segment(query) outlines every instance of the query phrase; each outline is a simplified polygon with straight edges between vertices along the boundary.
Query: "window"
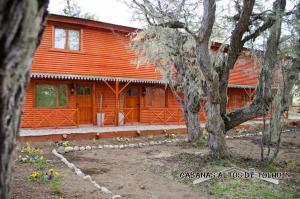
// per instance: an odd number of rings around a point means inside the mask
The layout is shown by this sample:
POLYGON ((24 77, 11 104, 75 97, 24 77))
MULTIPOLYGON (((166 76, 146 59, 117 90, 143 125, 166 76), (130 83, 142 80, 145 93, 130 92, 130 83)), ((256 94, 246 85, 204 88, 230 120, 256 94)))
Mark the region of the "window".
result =
POLYGON ((164 89, 163 88, 151 87, 147 87, 146 90, 146 106, 151 107, 165 107, 166 103, 166 94, 164 89))
POLYGON ((126 95, 127 96, 138 96, 138 88, 136 87, 131 87, 131 88, 127 90, 126 95))
POLYGON ((80 49, 80 34, 79 30, 67 29, 59 28, 55 28, 55 38, 54 47, 60 49, 72 50, 77 51, 80 49))
POLYGON ((36 99, 36 107, 53 108, 58 107, 62 107, 67 105, 67 85, 65 84, 37 84, 36 87, 36 93, 35 91, 36 99))
POLYGON ((79 95, 84 95, 88 96, 91 95, 91 86, 89 85, 78 85, 77 88, 77 95, 81 96, 79 95))

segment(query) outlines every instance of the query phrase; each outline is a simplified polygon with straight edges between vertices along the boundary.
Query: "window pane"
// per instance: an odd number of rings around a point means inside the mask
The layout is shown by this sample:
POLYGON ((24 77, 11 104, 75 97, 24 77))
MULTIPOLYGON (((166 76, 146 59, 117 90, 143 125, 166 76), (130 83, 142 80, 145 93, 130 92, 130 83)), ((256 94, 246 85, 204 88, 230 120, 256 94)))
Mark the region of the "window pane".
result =
POLYGON ((80 85, 78 85, 77 90, 77 95, 84 95, 84 87, 80 85))
POLYGON ((138 88, 136 87, 132 87, 131 90, 132 90, 131 93, 132 96, 138 96, 138 88))
POLYGON ((154 88, 149 87, 147 88, 146 89, 146 106, 157 107, 165 107, 165 90, 162 88, 154 88))
POLYGON ((59 28, 55 28, 55 48, 63 49, 65 48, 66 38, 66 31, 63 29, 59 28))
POLYGON ((68 45, 69 50, 79 50, 79 31, 75 30, 69 30, 68 35, 68 44, 69 46, 68 45))
POLYGON ((65 84, 60 84, 59 87, 59 106, 66 106, 67 104, 67 85, 65 84))
POLYGON ((55 107, 56 105, 56 86, 52 85, 44 84, 40 84, 36 86, 36 107, 55 107))
POLYGON ((91 94, 91 90, 90 86, 86 86, 85 89, 85 95, 90 95, 91 94))

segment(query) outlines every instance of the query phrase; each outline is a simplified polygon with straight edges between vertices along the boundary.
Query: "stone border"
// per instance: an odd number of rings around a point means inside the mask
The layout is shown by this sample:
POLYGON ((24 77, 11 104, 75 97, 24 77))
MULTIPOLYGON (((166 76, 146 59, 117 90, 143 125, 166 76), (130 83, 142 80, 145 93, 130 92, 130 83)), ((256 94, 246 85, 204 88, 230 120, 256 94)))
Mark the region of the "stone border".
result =
POLYGON ((54 150, 53 148, 52 153, 57 157, 64 163, 65 163, 72 171, 73 169, 77 176, 81 177, 85 180, 89 180, 94 186, 102 192, 113 197, 111 198, 114 199, 121 198, 121 196, 119 195, 113 195, 113 194, 110 190, 103 186, 101 186, 95 181, 94 181, 90 175, 86 175, 77 167, 72 163, 67 160, 63 155, 58 153, 55 148, 54 150))
POLYGON ((144 142, 125 144, 109 145, 87 146, 77 146, 71 147, 73 146, 64 147, 62 146, 58 147, 57 152, 61 154, 75 151, 79 151, 99 149, 118 149, 135 148, 139 148, 147 146, 161 145, 164 144, 182 142, 187 142, 187 138, 183 139, 180 139, 176 138, 171 140, 169 139, 168 139, 161 141, 156 141, 144 142))
MULTIPOLYGON (((161 141, 157 141, 143 142, 126 144, 108 145, 88 146, 90 145, 84 146, 77 146, 71 147, 73 146, 64 147, 62 146, 58 147, 58 153, 62 154, 70 152, 83 151, 87 150, 104 149, 118 149, 135 148, 139 148, 147 146, 150 146, 159 145, 171 143, 186 142, 188 141, 187 138, 182 139, 176 138, 174 139, 168 139, 161 141)), ((248 133, 243 135, 231 136, 225 136, 226 139, 233 139, 246 137, 261 136, 262 134, 262 132, 257 132, 259 133, 248 133)))

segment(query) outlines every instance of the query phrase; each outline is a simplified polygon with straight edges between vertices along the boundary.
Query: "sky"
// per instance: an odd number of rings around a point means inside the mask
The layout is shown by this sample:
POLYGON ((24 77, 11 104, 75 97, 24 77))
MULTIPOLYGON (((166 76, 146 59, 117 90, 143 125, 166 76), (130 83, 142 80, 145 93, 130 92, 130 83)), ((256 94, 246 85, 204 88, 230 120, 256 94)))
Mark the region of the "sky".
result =
MULTIPOLYGON (((141 27, 140 23, 135 21, 131 20, 132 16, 132 14, 126 5, 120 0, 77 0, 78 5, 85 11, 88 12, 94 13, 98 16, 100 21, 122 25, 135 27, 139 28, 141 27)), ((53 14, 59 14, 62 8, 63 4, 63 0, 50 0, 50 2, 48 10, 53 14)))
MULTIPOLYGON (((125 5, 124 0, 75 0, 80 7, 82 8, 84 12, 94 13, 99 17, 99 21, 111 23, 121 25, 134 27, 138 28, 142 28, 141 22, 133 21, 132 18, 132 11, 125 5)), ((63 7, 63 0, 50 0, 50 2, 48 10, 53 14, 59 14, 63 7)), ((228 10, 232 9, 233 5, 232 4, 232 0, 219 0, 217 5, 222 9, 228 10)), ((271 8, 273 0, 264 0, 265 6, 271 8)), ((291 9, 293 6, 290 2, 296 0, 287 0, 287 9, 291 9)))

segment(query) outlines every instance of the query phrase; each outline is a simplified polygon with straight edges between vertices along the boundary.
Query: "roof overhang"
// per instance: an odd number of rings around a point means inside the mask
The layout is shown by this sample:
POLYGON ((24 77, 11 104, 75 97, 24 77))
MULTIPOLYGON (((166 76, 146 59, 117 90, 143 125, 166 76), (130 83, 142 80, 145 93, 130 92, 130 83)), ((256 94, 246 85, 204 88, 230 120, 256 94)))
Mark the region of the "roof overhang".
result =
POLYGON ((148 79, 134 78, 120 77, 100 76, 81 75, 63 74, 43 73, 32 73, 31 76, 33 78, 37 78, 58 79, 83 80, 102 81, 113 81, 126 82, 143 83, 162 84, 167 84, 167 80, 163 80, 148 79))
MULTIPOLYGON (((80 75, 68 74, 64 74, 44 73, 37 73, 33 72, 31 75, 32 78, 52 79, 56 79, 75 80, 83 80, 102 81, 111 81, 128 82, 141 83, 160 84, 166 84, 169 82, 166 80, 149 79, 133 78, 121 77, 101 76, 80 75)), ((231 88, 254 88, 257 86, 253 85, 243 85, 233 84, 229 84, 228 87, 231 88)))

